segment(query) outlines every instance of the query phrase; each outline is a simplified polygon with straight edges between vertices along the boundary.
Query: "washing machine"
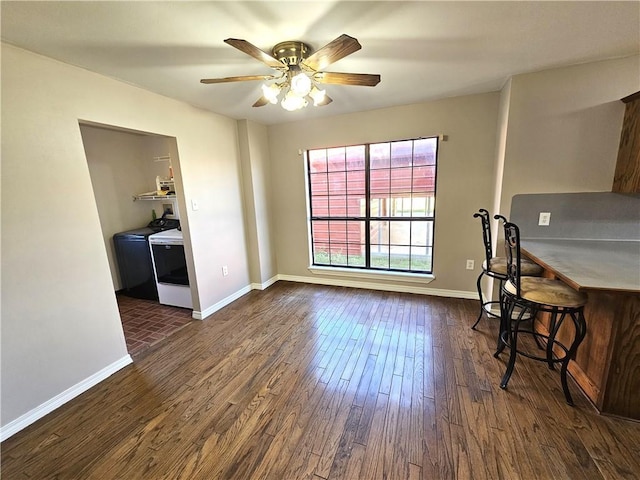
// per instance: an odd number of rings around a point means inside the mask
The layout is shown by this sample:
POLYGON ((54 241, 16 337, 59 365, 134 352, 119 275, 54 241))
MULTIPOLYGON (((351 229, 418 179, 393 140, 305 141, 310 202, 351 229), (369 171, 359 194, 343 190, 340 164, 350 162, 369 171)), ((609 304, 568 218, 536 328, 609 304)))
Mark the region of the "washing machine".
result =
POLYGON ((113 236, 114 244, 121 282, 122 289, 120 293, 136 298, 158 300, 158 294, 149 244, 149 236, 167 230, 177 229, 180 225, 179 220, 175 219, 160 218, 152 221, 145 227, 118 233, 113 236))

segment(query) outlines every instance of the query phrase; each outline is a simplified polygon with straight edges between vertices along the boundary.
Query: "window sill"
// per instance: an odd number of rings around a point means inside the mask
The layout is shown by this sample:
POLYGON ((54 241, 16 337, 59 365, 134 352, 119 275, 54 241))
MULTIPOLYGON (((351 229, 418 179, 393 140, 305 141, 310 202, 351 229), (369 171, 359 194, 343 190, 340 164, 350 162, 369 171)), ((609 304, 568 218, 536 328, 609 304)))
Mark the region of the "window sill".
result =
POLYGON ((361 278, 379 280, 392 280, 406 282, 419 283, 423 284, 432 282, 436 277, 432 274, 428 274, 401 272, 371 271, 362 269, 333 267, 309 266, 308 268, 311 273, 316 274, 337 276, 355 278, 361 278))

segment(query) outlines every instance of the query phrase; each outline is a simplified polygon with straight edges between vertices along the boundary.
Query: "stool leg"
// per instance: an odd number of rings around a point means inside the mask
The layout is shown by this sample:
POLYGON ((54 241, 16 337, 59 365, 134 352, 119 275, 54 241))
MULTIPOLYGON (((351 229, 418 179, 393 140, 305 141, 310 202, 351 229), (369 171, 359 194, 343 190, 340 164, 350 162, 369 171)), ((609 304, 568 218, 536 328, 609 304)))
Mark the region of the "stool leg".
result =
POLYGON ((571 359, 574 358, 578 348, 586 334, 586 324, 582 308, 577 312, 571 312, 570 315, 573 321, 576 330, 574 339, 561 366, 561 381, 566 401, 570 406, 574 405, 571 394, 568 387, 567 377, 568 365, 571 359))
POLYGON ((509 381, 514 369, 517 353, 517 340, 520 324, 524 315, 525 309, 522 309, 519 314, 516 320, 513 329, 509 329, 510 333, 509 337, 510 343, 510 354, 508 363, 507 368, 503 377, 500 384, 500 388, 506 389, 509 381))
POLYGON ((549 338, 547 342, 546 349, 546 355, 548 367, 550 370, 554 370, 553 353, 553 347, 556 335, 561 322, 557 322, 557 313, 555 310, 551 315, 549 326, 549 338))
POLYGON ((471 328, 475 330, 483 315, 484 311, 484 302, 481 285, 481 280, 485 273, 484 269, 480 274, 477 279, 477 289, 479 297, 480 303, 480 311, 479 315, 477 319, 471 328))
POLYGON ((508 300, 501 290, 500 295, 500 325, 496 350, 493 357, 498 358, 500 354, 504 349, 506 345, 506 338, 508 334, 510 324, 510 320, 515 304, 515 303, 508 300))

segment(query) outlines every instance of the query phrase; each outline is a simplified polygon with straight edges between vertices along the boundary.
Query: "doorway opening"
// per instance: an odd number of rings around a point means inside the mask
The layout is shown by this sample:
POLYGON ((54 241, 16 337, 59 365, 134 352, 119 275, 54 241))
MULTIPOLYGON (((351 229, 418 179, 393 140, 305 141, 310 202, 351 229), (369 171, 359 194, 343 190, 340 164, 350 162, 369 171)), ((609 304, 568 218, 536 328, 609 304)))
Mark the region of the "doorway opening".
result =
POLYGON ((79 121, 80 128, 112 279, 129 354, 134 358, 189 323, 192 316, 190 282, 174 288, 184 290, 182 297, 188 300, 177 305, 158 295, 159 286, 150 243, 154 234, 173 232, 179 237, 178 242, 182 243, 181 214, 185 209, 182 203, 180 170, 176 138, 91 122, 79 121))

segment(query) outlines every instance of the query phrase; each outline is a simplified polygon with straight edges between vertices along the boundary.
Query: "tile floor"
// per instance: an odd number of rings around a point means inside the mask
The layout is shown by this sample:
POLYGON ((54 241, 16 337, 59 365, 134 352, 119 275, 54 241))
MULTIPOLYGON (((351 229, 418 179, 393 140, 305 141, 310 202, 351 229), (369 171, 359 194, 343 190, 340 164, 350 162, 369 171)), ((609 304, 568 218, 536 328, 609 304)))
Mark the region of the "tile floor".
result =
POLYGON ((117 293, 117 299, 125 336, 128 352, 133 357, 139 356, 153 345, 166 338, 192 321, 192 311, 188 309, 162 305, 155 301, 133 298, 117 293))

